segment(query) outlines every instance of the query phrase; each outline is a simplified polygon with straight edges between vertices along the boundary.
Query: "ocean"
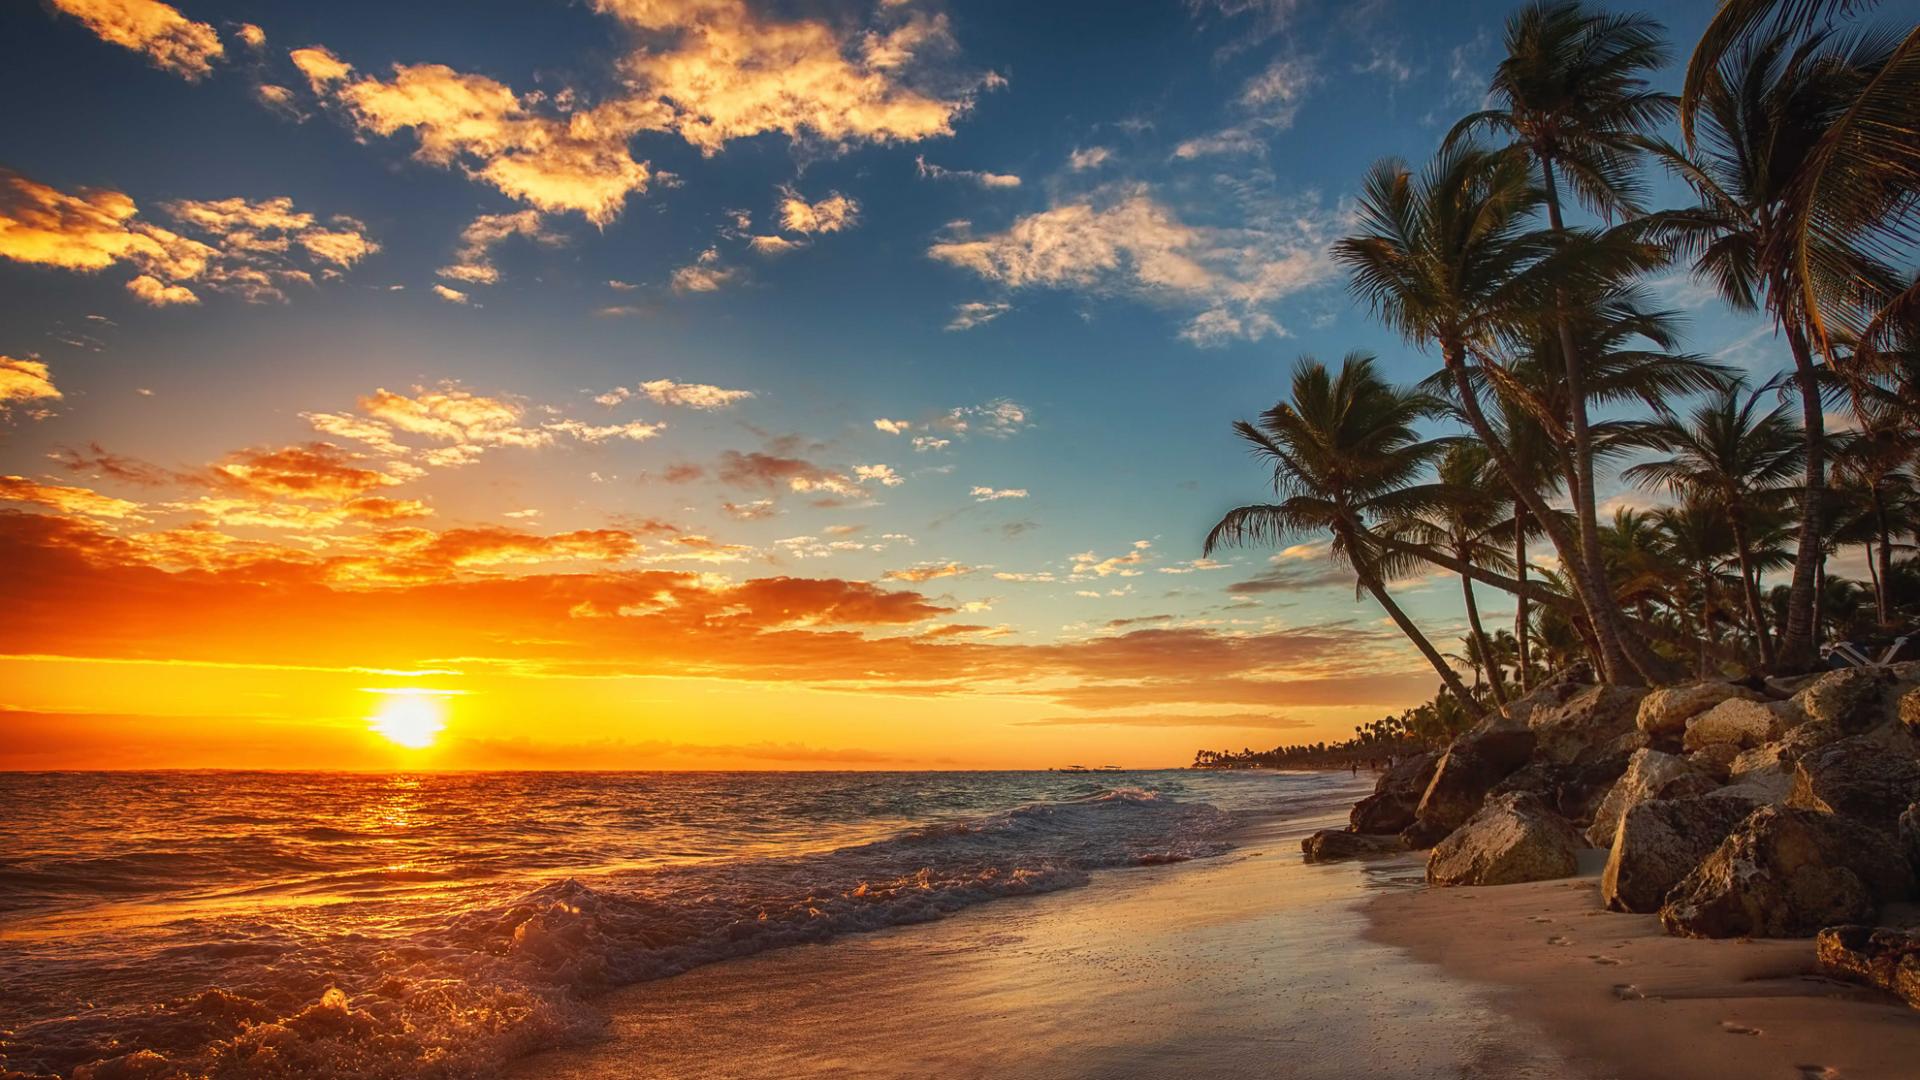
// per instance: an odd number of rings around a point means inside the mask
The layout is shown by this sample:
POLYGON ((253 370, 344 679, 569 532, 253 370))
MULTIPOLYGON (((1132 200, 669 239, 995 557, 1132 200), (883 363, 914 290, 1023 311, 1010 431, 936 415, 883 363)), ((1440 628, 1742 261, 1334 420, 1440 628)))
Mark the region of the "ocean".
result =
POLYGON ((1322 813, 1352 782, 1345 774, 1162 771, 1115 773, 458 773, 401 775, 197 772, 0 774, 0 1075, 83 1077, 448 1077, 486 1075, 517 1056, 593 1036, 601 1024, 595 993, 762 951, 939 918, 984 901, 1077 887, 1095 873, 1180 862, 1226 852, 1238 827, 1257 818, 1322 813))

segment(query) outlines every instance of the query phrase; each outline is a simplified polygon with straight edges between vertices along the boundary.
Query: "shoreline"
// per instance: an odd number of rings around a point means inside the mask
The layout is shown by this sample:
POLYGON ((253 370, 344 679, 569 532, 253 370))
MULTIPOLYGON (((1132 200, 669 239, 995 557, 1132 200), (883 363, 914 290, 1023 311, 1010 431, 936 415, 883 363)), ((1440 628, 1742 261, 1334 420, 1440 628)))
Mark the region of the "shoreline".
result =
POLYGON ((1046 1080, 1277 1075, 1325 1080, 1364 1075, 1420 1080, 1467 1077, 1565 1080, 1575 1074, 1547 1039, 1493 1004, 1488 990, 1367 937, 1369 894, 1411 888, 1420 875, 1416 857, 1316 865, 1303 862, 1299 840, 1344 816, 1346 802, 1252 821, 1227 854, 1174 865, 1103 871, 1083 888, 981 904, 938 921, 777 950, 610 992, 592 1001, 608 1020, 598 1039, 519 1060, 505 1075, 522 1080, 688 1080, 826 1075, 879 1078, 918 1075, 1046 1080))
POLYGON ((1719 1077, 1780 1077, 1796 1080, 1894 1080, 1912 1076, 1920 1055, 1920 1014, 1886 994, 1817 974, 1812 939, 1701 940, 1667 936, 1655 916, 1606 912, 1599 900, 1598 867, 1591 851, 1584 853, 1582 874, 1574 878, 1479 888, 1428 888, 1377 894, 1365 906, 1368 939, 1402 950, 1412 959, 1487 989, 1503 1010, 1544 1034, 1577 1070, 1618 1080, 1678 1080, 1719 1077))

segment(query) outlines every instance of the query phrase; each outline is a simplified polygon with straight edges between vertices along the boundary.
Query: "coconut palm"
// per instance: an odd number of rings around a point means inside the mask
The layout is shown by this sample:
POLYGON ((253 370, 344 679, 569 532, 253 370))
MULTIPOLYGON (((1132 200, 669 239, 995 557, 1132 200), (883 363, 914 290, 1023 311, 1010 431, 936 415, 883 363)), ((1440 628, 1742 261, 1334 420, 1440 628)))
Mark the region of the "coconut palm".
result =
POLYGON ((1682 594, 1675 598, 1683 626, 1690 626, 1698 644, 1696 673, 1703 679, 1713 673, 1712 649, 1718 644, 1718 624, 1725 620, 1721 597, 1730 578, 1728 568, 1737 563, 1736 543, 1726 509, 1710 498, 1692 493, 1680 504, 1652 512, 1661 533, 1664 551, 1683 581, 1682 594))
POLYGON ((1812 663, 1814 593, 1822 545, 1819 536, 1820 507, 1827 481, 1821 371, 1815 354, 1819 304, 1810 299, 1877 290, 1886 296, 1898 291, 1890 273, 1867 251, 1811 222, 1820 212, 1805 202, 1806 186, 1814 180, 1823 141, 1857 101, 1861 81, 1886 63, 1885 43, 1868 37, 1834 45, 1827 34, 1814 34, 1796 44, 1784 34, 1775 34, 1735 50, 1699 85, 1695 120, 1696 156, 1690 159, 1667 147, 1662 159, 1697 192, 1697 208, 1652 216, 1647 231, 1669 239, 1736 310, 1766 309, 1792 353, 1804 442, 1799 538, 1780 660, 1792 669, 1812 663))
POLYGON ((1896 392, 1868 383, 1856 397, 1855 416, 1861 428, 1835 446, 1835 529, 1838 542, 1864 544, 1868 550, 1868 567, 1878 623, 1883 630, 1893 627, 1892 604, 1886 585, 1891 575, 1892 552, 1899 538, 1920 529, 1920 478, 1914 474, 1916 454, 1920 452, 1920 433, 1903 413, 1912 406, 1896 392))
POLYGON ((1767 629, 1759 584, 1761 568, 1755 551, 1758 516, 1781 499, 1800 464, 1806 443, 1781 404, 1761 412, 1768 387, 1745 392, 1736 385, 1709 396, 1683 420, 1663 419, 1640 425, 1631 436, 1631 443, 1671 455, 1639 463, 1622 472, 1625 479, 1641 485, 1665 487, 1676 495, 1712 501, 1725 511, 1734 537, 1748 613, 1763 666, 1775 666, 1776 650, 1767 629))
POLYGON ((1203 551, 1209 555, 1220 546, 1260 543, 1277 544, 1306 535, 1331 533, 1331 556, 1347 564, 1356 574, 1357 590, 1369 592, 1428 661, 1464 708, 1477 713, 1479 708, 1452 668, 1388 593, 1385 583, 1410 569, 1415 560, 1385 549, 1374 536, 1375 527, 1434 510, 1439 496, 1431 486, 1416 483, 1440 450, 1418 436, 1414 424, 1438 410, 1437 402, 1427 396, 1398 389, 1376 375, 1372 356, 1350 352, 1336 374, 1308 355, 1298 359, 1291 378, 1290 397, 1262 413, 1257 423, 1238 421, 1234 429, 1262 462, 1270 465, 1277 502, 1242 506, 1227 512, 1208 534, 1203 551))
POLYGON ((1389 158, 1368 173, 1359 202, 1361 234, 1337 241, 1333 254, 1351 270, 1351 288, 1409 341, 1437 346, 1454 384, 1456 405, 1534 520, 1543 525, 1563 564, 1574 570, 1572 581, 1601 647, 1598 661, 1609 682, 1641 681, 1626 652, 1624 624, 1604 582, 1596 579, 1575 538, 1530 485, 1526 471, 1485 414, 1471 368, 1476 358, 1484 367, 1493 350, 1553 309, 1544 297, 1614 279, 1641 254, 1616 244, 1582 243, 1582 257, 1573 257, 1572 246, 1530 229, 1530 216, 1542 200, 1524 159, 1457 142, 1441 151, 1418 180, 1404 163, 1389 158))
MULTIPOLYGON (((1426 517, 1407 523, 1406 532, 1420 541, 1444 549, 1460 562, 1503 570, 1512 569, 1510 560, 1494 529, 1505 517, 1513 498, 1497 475, 1485 446, 1464 440, 1448 444, 1437 465, 1437 476, 1440 505, 1426 517)), ((1496 705, 1504 707, 1507 701, 1498 666, 1492 662, 1493 651, 1483 626, 1471 576, 1459 575, 1470 632, 1470 653, 1477 666, 1487 669, 1489 690, 1496 705)))
MULTIPOLYGON (((1449 143, 1485 130, 1511 138, 1514 151, 1526 154, 1539 172, 1539 183, 1552 234, 1563 243, 1570 238, 1561 207, 1562 179, 1580 202, 1605 217, 1637 213, 1644 187, 1635 168, 1649 135, 1674 112, 1675 98, 1650 86, 1646 77, 1669 61, 1662 25, 1646 16, 1610 14, 1589 9, 1577 0, 1535 0, 1509 18, 1506 30, 1506 56, 1496 68, 1488 94, 1493 107, 1462 118, 1448 137, 1449 143)), ((1594 483, 1595 452, 1589 415, 1586 358, 1575 339, 1571 312, 1575 299, 1562 289, 1549 322, 1562 349, 1573 469, 1568 479, 1588 575, 1604 586, 1594 483)))

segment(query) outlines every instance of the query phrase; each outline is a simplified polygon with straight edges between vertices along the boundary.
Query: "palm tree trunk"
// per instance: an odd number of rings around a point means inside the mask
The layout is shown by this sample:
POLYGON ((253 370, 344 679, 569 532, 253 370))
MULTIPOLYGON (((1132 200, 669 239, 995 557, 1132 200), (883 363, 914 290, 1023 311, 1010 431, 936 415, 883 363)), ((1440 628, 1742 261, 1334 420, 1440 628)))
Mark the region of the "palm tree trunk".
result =
POLYGON ((1741 518, 1743 509, 1735 503, 1729 509, 1740 567, 1745 602, 1763 668, 1772 669, 1776 666, 1775 650, 1763 614, 1763 604, 1754 570, 1751 546, 1745 525, 1741 518))
POLYGON ((1484 712, 1453 670, 1424 635, 1390 596, 1374 574, 1364 570, 1361 574, 1363 584, 1386 611, 1399 629, 1421 652, 1439 675, 1443 683, 1467 712, 1477 720, 1484 712))
POLYGON ((1786 670, 1797 672, 1812 668, 1814 659, 1815 579, 1823 544, 1818 525, 1825 491, 1823 409, 1811 351, 1805 334, 1798 325, 1790 324, 1785 331, 1795 362, 1795 379, 1801 399, 1805 444, 1805 479, 1801 495, 1799 535, 1785 628, 1777 659, 1786 670))
POLYGON ((1462 575, 1460 579, 1469 623, 1479 655, 1481 664, 1487 671, 1488 684, 1496 706, 1503 709, 1507 703, 1507 697, 1503 688, 1500 673, 1494 661, 1488 639, 1483 629, 1471 579, 1462 575))
MULTIPOLYGON (((1516 596, 1515 630, 1517 663, 1517 682, 1523 692, 1531 689, 1529 638, 1529 609, 1528 598, 1523 588, 1516 596)), ((1526 511, 1516 504, 1513 524, 1515 531, 1514 550, 1516 577, 1524 588, 1527 578, 1526 511)))
MULTIPOLYGON (((1466 369, 1464 348, 1456 343, 1443 343, 1443 360, 1452 373, 1464 415, 1528 510, 1542 523, 1592 623, 1618 625, 1608 614, 1617 615, 1610 594, 1598 592, 1579 548, 1536 491, 1528 491, 1522 481, 1524 474, 1487 420, 1466 369)), ((1595 635, 1603 681, 1621 684, 1638 684, 1644 680, 1630 664, 1618 636, 1595 635)))
MULTIPOLYGON (((1601 550, 1598 529, 1594 474, 1594 451, 1586 401, 1584 360, 1577 349, 1569 322, 1563 310, 1556 315, 1557 333, 1562 351, 1574 448, 1569 492, 1575 509, 1582 565, 1601 610, 1594 613, 1594 631, 1607 653, 1617 653, 1626 660, 1622 628, 1612 608, 1612 595, 1601 550)), ((1550 228, 1557 237, 1564 238, 1565 232, 1552 157, 1540 156, 1550 228)))
POLYGON ((1700 587, 1701 591, 1698 634, 1699 640, 1698 677, 1703 680, 1709 677, 1710 669, 1709 645, 1711 629, 1711 567, 1703 564, 1700 574, 1700 587))
POLYGON ((1874 589, 1877 621, 1882 630, 1889 630, 1893 626, 1890 591, 1891 559, 1891 534, 1884 499, 1877 481, 1870 489, 1875 525, 1875 542, 1869 542, 1868 563, 1874 589))

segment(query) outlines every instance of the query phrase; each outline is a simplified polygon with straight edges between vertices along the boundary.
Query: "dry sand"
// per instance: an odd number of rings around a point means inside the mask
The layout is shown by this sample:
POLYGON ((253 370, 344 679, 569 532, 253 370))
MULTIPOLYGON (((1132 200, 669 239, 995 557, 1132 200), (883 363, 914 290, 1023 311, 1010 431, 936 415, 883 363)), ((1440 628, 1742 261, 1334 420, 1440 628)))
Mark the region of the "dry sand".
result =
POLYGON ((1629 1080, 1692 1080, 1696 1078, 1780 1078, 1784 1080, 1911 1080, 1920 1077, 1920 1013, 1878 993, 1816 975, 1811 941, 1700 941, 1666 937, 1655 916, 1607 913, 1599 901, 1596 852, 1588 852, 1588 873, 1577 879, 1492 888, 1427 889, 1378 895, 1369 902, 1370 940, 1403 948, 1414 958, 1494 988, 1497 1007, 1548 1035, 1580 1075, 1629 1080))

